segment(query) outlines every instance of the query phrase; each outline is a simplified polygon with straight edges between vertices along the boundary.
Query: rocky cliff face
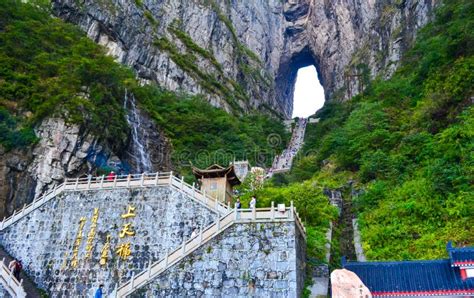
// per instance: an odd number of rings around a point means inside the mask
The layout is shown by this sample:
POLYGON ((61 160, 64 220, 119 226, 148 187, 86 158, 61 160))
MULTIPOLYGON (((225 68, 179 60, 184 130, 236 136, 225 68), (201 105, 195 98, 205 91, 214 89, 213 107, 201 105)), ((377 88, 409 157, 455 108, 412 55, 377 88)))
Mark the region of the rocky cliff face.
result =
POLYGON ((242 112, 256 109, 274 112, 287 118, 291 116, 294 84, 298 67, 314 64, 317 68, 328 98, 347 98, 360 92, 368 78, 380 74, 388 76, 394 71, 403 52, 412 41, 416 30, 427 22, 436 0, 371 0, 367 1, 351 0, 334 1, 322 0, 274 0, 252 1, 182 0, 102 0, 52 0, 56 14, 66 20, 79 25, 92 39, 108 48, 109 52, 119 61, 132 67, 143 82, 155 82, 168 89, 204 94, 212 104, 222 107, 229 111, 242 112))
MULTIPOLYGON (((118 148, 113 150, 94 136, 77 125, 70 124, 59 118, 51 118, 43 121, 35 131, 40 140, 34 147, 27 150, 15 150, 8 152, 0 151, 0 216, 8 215, 41 194, 63 181, 65 177, 77 177, 105 167, 132 172, 142 172, 138 169, 144 166, 136 161, 134 153, 137 146, 131 136, 125 148, 118 148)), ((170 146, 167 140, 150 119, 142 111, 141 115, 142 127, 140 131, 140 137, 145 144, 149 166, 148 171, 169 170, 171 166, 169 154, 170 146)))
POLYGON ((98 140, 81 130, 79 126, 68 124, 62 119, 52 118, 43 121, 35 131, 40 140, 36 145, 28 150, 15 150, 4 154, 0 161, 0 192, 2 204, 0 210, 2 215, 7 215, 39 195, 48 189, 61 182, 66 176, 74 176, 86 173, 95 167, 96 162, 109 159, 110 153, 98 144, 98 140))
MULTIPOLYGON (((59 17, 78 25, 96 42, 105 46, 116 59, 134 69, 142 83, 157 83, 167 89, 204 94, 211 103, 230 111, 241 113, 254 109, 288 118, 292 112, 294 85, 298 68, 313 64, 317 68, 328 99, 348 98, 363 90, 365 80, 376 75, 391 76, 403 52, 411 43, 417 29, 426 23, 437 0, 342 0, 338 1, 320 0, 271 0, 249 1, 185 0, 52 0, 54 11, 59 17)), ((129 121, 132 131, 138 122, 137 139, 131 132, 127 147, 113 150, 79 127, 67 124, 62 119, 46 119, 37 129, 37 134, 41 139, 38 144, 26 151, 1 152, 0 165, 0 215, 9 213, 67 176, 77 176, 104 165, 133 169, 141 169, 137 157, 144 152, 148 155, 149 164, 142 170, 166 170, 170 168, 169 152, 170 148, 167 140, 145 113, 136 110, 139 120, 129 121)))

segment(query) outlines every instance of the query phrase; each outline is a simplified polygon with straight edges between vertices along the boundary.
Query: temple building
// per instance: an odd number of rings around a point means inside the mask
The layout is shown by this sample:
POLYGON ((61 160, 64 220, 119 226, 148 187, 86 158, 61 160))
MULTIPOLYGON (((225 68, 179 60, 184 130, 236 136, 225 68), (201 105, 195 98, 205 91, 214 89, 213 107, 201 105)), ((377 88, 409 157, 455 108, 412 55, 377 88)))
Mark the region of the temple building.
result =
POLYGON ((342 263, 342 267, 353 272, 358 276, 371 292, 373 297, 411 297, 418 296, 453 297, 458 296, 465 297, 474 295, 474 247, 468 247, 456 248, 449 242, 447 246, 448 259, 434 260, 410 261, 388 262, 346 262, 344 257, 342 263))
POLYGON ((216 164, 215 164, 205 169, 200 169, 193 166, 193 173, 198 180, 200 181, 201 185, 201 190, 223 203, 231 202, 233 193, 233 187, 237 185, 241 184, 241 182, 237 176, 233 164, 225 168, 216 164))

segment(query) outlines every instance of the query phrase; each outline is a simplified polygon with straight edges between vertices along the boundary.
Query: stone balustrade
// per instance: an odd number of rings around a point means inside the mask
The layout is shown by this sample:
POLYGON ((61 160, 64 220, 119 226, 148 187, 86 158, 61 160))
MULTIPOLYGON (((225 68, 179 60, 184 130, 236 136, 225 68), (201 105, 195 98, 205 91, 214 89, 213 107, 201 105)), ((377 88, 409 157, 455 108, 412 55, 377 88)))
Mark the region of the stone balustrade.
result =
POLYGON ((79 178, 66 178, 62 184, 56 186, 51 190, 39 197, 35 199, 29 204, 25 204, 20 211, 15 210, 11 216, 3 219, 0 223, 0 231, 5 229, 33 211, 46 203, 64 191, 78 191, 103 190, 121 188, 154 187, 158 186, 169 185, 188 196, 192 199, 205 207, 222 214, 226 214, 230 209, 229 207, 191 185, 185 182, 183 178, 180 179, 174 176, 172 172, 158 172, 149 174, 145 173, 141 174, 117 175, 112 178, 108 178, 104 176, 79 178))
POLYGON ((13 272, 9 270, 8 266, 6 262, 5 258, 3 258, 0 267, 0 282, 4 289, 13 297, 22 298, 26 297, 26 292, 23 287, 23 280, 18 281, 13 275, 13 272))
POLYGON ((138 289, 144 286, 167 269, 174 265, 197 249, 234 224, 239 223, 276 222, 292 222, 294 221, 301 234, 306 240, 306 230, 303 225, 291 201, 291 206, 286 208, 282 211, 274 206, 273 202, 270 208, 239 209, 235 208, 227 214, 219 218, 213 223, 201 231, 194 237, 183 243, 172 251, 166 253, 164 258, 154 263, 150 263, 147 269, 138 274, 133 276, 128 282, 120 286, 115 292, 115 297, 125 297, 131 294, 138 289))

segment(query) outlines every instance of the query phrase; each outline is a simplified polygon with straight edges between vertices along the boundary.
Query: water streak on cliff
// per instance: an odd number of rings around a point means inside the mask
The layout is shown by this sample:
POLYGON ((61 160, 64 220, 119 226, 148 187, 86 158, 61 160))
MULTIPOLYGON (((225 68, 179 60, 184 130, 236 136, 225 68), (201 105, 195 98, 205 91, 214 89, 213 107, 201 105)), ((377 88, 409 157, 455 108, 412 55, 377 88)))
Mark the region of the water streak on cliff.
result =
POLYGON ((152 172, 152 166, 150 154, 145 141, 148 136, 147 131, 144 127, 142 123, 142 118, 138 111, 135 98, 133 94, 126 91, 124 98, 124 108, 127 112, 126 119, 129 126, 131 130, 131 142, 132 142, 129 154, 134 162, 132 170, 137 173, 148 172, 152 172))

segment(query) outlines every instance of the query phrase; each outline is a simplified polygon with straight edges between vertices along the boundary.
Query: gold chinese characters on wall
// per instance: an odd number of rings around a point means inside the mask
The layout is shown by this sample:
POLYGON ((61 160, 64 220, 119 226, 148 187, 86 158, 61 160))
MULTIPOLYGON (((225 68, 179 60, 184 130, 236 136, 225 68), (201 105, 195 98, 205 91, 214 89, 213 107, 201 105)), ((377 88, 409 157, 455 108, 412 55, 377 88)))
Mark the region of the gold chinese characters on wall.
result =
POLYGON ((86 222, 86 218, 85 217, 81 217, 79 223, 79 227, 77 232, 75 241, 74 241, 72 258, 71 261, 71 266, 74 268, 76 268, 78 264, 78 256, 79 248, 81 244, 82 241, 83 229, 86 222))
MULTIPOLYGON (((131 245, 130 240, 126 242, 120 243, 116 249, 116 253, 119 258, 123 260, 127 260, 131 254, 131 245)), ((122 227, 121 231, 119 233, 119 238, 121 239, 135 236, 135 232, 132 226, 132 223, 128 222, 125 222, 122 227)), ((135 211, 135 207, 129 205, 127 208, 127 212, 121 215, 121 218, 125 220, 136 217, 135 211)))
MULTIPOLYGON (((135 236, 135 231, 132 222, 128 222, 136 216, 135 207, 128 205, 125 213, 121 214, 120 218, 124 221, 118 234, 118 238, 119 242, 113 251, 115 251, 116 255, 122 260, 128 260, 132 253, 130 239, 135 236)), ((94 251, 94 241, 96 238, 98 228, 99 208, 94 208, 91 220, 89 231, 87 234, 84 259, 91 259, 94 251)), ((71 267, 74 268, 78 267, 80 257, 79 252, 82 243, 84 230, 87 221, 87 217, 81 217, 79 223, 72 249, 72 255, 70 263, 71 267)), ((100 251, 99 265, 105 266, 109 259, 109 252, 111 251, 112 241, 112 235, 107 234, 105 242, 100 251)), ((67 257, 65 260, 64 267, 66 264, 67 257)))
POLYGON ((90 230, 88 234, 87 241, 86 250, 86 254, 85 258, 88 259, 90 259, 92 255, 93 246, 93 242, 96 232, 97 223, 99 215, 99 210, 98 208, 94 208, 94 211, 91 224, 90 230))

